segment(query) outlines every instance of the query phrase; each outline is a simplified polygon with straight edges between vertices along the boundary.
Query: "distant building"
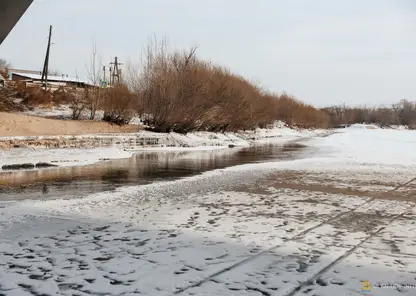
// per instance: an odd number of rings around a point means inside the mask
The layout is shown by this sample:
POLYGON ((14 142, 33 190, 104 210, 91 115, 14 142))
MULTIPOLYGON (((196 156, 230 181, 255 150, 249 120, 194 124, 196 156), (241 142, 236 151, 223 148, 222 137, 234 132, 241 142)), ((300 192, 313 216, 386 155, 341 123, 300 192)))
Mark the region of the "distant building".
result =
MULTIPOLYGON (((81 88, 94 87, 94 84, 87 81, 75 78, 71 78, 66 75, 59 76, 47 75, 47 81, 48 85, 55 86, 64 86, 68 87, 81 88)), ((13 69, 9 71, 9 78, 13 81, 23 81, 29 83, 40 84, 42 80, 42 73, 38 71, 21 70, 13 69)))

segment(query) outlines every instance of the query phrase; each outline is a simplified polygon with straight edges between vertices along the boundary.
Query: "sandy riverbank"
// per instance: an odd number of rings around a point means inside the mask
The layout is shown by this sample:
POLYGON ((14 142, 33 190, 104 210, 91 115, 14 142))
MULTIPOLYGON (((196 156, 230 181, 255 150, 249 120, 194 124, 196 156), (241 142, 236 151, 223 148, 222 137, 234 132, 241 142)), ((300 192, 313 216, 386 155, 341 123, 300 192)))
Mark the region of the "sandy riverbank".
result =
POLYGON ((35 136, 68 135, 93 134, 98 133, 123 133, 138 132, 138 125, 132 125, 120 126, 104 122, 88 121, 64 120, 59 120, 49 119, 21 114, 0 112, 0 137, 19 136, 35 136))

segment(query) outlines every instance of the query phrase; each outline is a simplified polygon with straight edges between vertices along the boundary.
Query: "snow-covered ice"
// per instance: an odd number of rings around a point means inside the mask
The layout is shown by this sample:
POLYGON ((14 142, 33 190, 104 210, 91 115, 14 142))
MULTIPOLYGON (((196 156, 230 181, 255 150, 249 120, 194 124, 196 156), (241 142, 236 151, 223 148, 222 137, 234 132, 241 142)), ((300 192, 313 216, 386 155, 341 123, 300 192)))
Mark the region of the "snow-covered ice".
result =
POLYGON ((347 132, 341 132, 323 140, 317 139, 314 144, 318 146, 337 147, 334 150, 334 155, 344 162, 346 161, 355 163, 366 164, 375 164, 412 165, 416 165, 416 155, 415 151, 416 145, 416 130, 381 129, 365 125, 353 125, 347 129, 347 132))
POLYGON ((410 153, 414 147, 416 136, 414 132, 370 129, 354 126, 331 136, 309 140, 307 144, 330 148, 331 154, 300 160, 243 165, 210 172, 181 180, 121 188, 113 192, 101 193, 73 199, 11 201, 0 203, 0 294, 9 295, 296 295, 387 295, 416 295, 416 209, 415 205, 416 187, 413 181, 416 176, 414 153, 410 153), (244 182, 244 171, 259 171, 258 181, 244 182), (226 178, 233 181, 235 186, 223 187, 221 181, 226 178))

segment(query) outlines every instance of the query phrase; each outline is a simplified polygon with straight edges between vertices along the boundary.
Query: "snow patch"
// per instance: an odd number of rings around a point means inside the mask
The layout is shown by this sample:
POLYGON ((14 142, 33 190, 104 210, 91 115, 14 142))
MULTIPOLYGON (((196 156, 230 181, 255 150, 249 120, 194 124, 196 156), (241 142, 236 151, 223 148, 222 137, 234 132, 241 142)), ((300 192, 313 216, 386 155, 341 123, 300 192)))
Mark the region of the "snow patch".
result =
POLYGON ((92 164, 104 160, 128 158, 132 156, 133 152, 126 151, 116 148, 77 149, 51 149, 41 148, 37 149, 25 148, 18 148, 5 151, 0 149, 0 167, 9 165, 27 163, 35 164, 38 163, 47 163, 59 166, 75 166, 92 164))

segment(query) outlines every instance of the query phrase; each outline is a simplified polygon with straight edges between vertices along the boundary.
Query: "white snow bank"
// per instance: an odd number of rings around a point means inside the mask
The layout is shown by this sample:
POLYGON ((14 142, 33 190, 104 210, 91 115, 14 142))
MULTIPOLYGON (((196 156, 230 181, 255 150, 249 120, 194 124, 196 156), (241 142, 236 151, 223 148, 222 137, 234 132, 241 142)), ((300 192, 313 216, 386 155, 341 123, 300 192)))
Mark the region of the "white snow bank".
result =
POLYGON ((224 133, 217 133, 200 131, 196 132, 192 132, 185 135, 174 133, 170 133, 169 136, 172 140, 180 146, 198 147, 211 146, 222 146, 227 147, 230 145, 242 147, 246 147, 253 143, 263 143, 272 141, 282 143, 282 144, 301 138, 311 137, 323 135, 330 133, 332 131, 318 129, 314 130, 296 129, 289 128, 282 122, 278 121, 273 125, 268 128, 262 129, 259 128, 252 131, 242 131, 234 133, 230 132, 224 133))
POLYGON ((330 148, 332 152, 329 156, 335 157, 337 161, 349 163, 374 164, 410 166, 416 165, 416 131, 407 130, 382 129, 369 125, 354 125, 350 127, 339 131, 340 132, 329 137, 317 139, 312 141, 312 145, 322 148, 330 148))
MULTIPOLYGON (((72 110, 70 105, 61 105, 57 106, 53 106, 49 108, 46 108, 36 107, 31 110, 26 111, 21 113, 26 115, 42 117, 51 117, 59 119, 71 119, 72 117, 72 110)), ((104 113, 105 112, 101 110, 97 110, 95 116, 95 121, 102 121, 104 113)), ((89 119, 89 114, 86 114, 89 112, 82 112, 80 116, 79 115, 79 119, 83 119, 85 120, 89 119)))
POLYGON ((185 135, 174 133, 165 134, 149 132, 146 131, 134 134, 110 134, 90 135, 68 136, 55 136, 47 137, 43 136, 29 137, 4 137, 3 140, 38 141, 50 139, 58 140, 61 139, 66 139, 77 142, 89 139, 99 146, 111 146, 107 148, 91 149, 70 149, 20 148, 8 150, 0 150, 0 167, 6 165, 45 162, 61 166, 92 164, 103 159, 116 159, 129 157, 136 151, 184 151, 207 150, 222 149, 230 147, 246 147, 254 143, 268 142, 273 141, 280 144, 284 144, 293 140, 324 134, 330 132, 326 130, 297 130, 285 127, 283 123, 278 122, 268 129, 260 129, 235 133, 192 132, 185 135))
POLYGON ((72 114, 72 109, 71 111, 70 105, 63 105, 59 106, 55 106, 46 109, 37 107, 32 110, 30 110, 23 112, 23 114, 32 116, 47 117, 54 117, 71 118, 72 114))
POLYGON ((0 166, 18 164, 29 163, 33 164, 40 163, 47 163, 59 166, 68 166, 92 164, 100 161, 112 159, 118 159, 131 157, 134 153, 115 148, 78 149, 42 149, 20 148, 12 149, 8 151, 4 151, 0 150, 0 166))

